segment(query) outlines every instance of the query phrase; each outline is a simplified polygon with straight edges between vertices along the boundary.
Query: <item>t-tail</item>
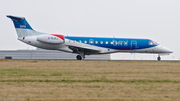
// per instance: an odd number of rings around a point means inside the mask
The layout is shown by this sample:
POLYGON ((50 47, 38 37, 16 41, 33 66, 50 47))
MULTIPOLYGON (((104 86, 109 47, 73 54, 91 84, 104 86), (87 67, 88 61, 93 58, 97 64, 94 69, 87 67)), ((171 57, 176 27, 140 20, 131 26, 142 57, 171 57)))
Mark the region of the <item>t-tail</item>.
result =
POLYGON ((28 23, 24 17, 20 17, 8 15, 6 16, 11 19, 13 21, 18 37, 18 38, 30 36, 35 36, 37 34, 36 31, 34 31, 30 25, 28 23))

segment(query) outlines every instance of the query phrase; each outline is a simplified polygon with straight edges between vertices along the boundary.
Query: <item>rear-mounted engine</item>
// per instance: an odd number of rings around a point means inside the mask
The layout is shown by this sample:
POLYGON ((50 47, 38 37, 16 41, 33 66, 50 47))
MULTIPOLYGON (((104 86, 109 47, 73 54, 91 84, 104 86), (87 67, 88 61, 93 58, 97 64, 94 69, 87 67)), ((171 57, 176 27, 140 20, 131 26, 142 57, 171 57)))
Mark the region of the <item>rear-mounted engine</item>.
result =
POLYGON ((37 41, 50 44, 60 44, 64 43, 64 35, 52 34, 45 34, 47 35, 43 35, 37 36, 37 41))

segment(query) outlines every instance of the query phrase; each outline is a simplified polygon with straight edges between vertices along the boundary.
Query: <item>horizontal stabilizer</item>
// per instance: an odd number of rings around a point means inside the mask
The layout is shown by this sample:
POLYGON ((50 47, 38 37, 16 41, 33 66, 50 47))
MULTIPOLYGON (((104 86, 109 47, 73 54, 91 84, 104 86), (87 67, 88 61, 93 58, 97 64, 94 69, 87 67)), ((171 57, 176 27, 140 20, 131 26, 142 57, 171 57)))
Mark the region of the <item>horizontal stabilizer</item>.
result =
POLYGON ((23 20, 25 18, 23 17, 19 17, 15 16, 7 15, 7 17, 13 20, 23 20))

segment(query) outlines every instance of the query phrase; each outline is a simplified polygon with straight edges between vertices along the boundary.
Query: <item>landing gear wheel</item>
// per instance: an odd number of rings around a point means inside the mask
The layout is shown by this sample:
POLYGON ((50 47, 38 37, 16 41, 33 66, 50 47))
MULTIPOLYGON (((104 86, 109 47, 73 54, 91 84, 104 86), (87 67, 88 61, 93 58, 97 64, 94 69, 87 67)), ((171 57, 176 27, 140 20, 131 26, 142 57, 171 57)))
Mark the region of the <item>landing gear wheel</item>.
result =
POLYGON ((157 59, 159 62, 161 59, 161 57, 159 55, 157 59))
POLYGON ((82 57, 79 55, 77 55, 76 59, 77 57, 77 60, 82 60, 82 57))

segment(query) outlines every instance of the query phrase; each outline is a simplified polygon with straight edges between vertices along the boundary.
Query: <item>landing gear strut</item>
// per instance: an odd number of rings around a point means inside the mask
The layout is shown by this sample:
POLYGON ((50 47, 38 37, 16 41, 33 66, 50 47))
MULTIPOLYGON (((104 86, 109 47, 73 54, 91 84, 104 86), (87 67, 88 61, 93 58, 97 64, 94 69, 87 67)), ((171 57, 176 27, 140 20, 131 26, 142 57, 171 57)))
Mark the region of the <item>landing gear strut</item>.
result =
POLYGON ((158 55, 157 60, 160 61, 161 59, 160 55, 158 55))

